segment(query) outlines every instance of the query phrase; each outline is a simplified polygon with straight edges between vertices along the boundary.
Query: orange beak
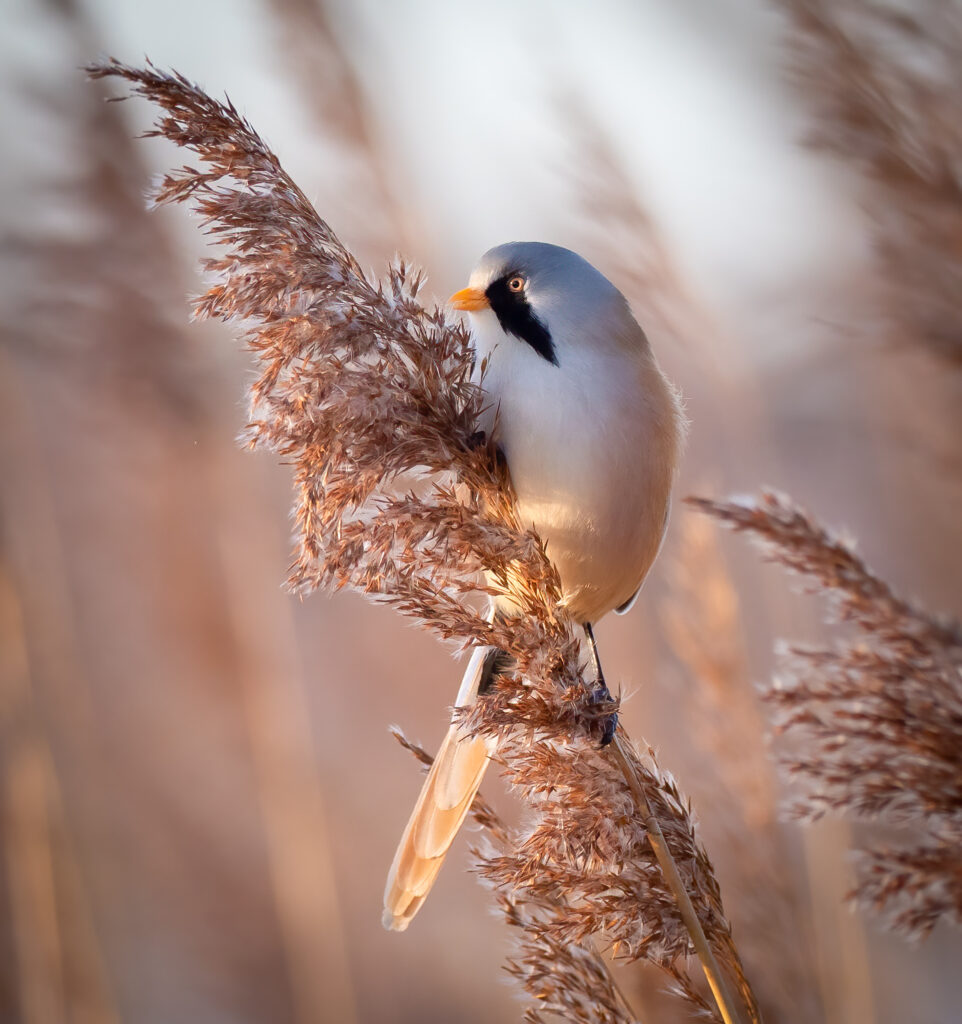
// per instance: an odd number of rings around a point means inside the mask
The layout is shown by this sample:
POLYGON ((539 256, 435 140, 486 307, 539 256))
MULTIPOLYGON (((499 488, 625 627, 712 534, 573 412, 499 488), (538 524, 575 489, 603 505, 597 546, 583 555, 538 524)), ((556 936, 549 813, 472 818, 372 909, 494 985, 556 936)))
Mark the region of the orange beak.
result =
POLYGON ((485 294, 478 289, 467 287, 453 294, 448 301, 453 308, 457 310, 470 311, 475 311, 486 308, 490 305, 485 294))

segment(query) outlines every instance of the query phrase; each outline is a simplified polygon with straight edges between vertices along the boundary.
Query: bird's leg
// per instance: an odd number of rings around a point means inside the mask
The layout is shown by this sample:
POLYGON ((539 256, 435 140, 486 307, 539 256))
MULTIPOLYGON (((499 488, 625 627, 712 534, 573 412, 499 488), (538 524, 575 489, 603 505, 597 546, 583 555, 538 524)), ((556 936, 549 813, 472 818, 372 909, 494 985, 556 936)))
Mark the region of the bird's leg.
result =
MULTIPOLYGON (((590 644, 594 665, 596 670, 598 686, 595 692, 595 702, 608 702, 612 700, 611 694, 607 687, 600 660, 591 622, 584 622, 584 629, 590 644)), ((601 745, 602 747, 607 746, 613 739, 617 728, 618 720, 617 712, 612 712, 603 719, 601 745)))

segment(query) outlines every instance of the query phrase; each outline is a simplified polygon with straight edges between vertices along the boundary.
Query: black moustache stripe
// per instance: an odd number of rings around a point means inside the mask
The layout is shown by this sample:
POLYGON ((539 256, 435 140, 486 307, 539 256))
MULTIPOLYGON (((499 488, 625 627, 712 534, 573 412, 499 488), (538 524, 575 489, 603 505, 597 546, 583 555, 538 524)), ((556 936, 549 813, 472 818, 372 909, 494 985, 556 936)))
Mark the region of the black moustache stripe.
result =
POLYGON ((506 283, 517 274, 510 273, 493 282, 486 290, 485 294, 503 330, 528 344, 544 359, 555 366, 559 365, 555 348, 550 333, 545 325, 534 313, 523 292, 512 292, 506 283))

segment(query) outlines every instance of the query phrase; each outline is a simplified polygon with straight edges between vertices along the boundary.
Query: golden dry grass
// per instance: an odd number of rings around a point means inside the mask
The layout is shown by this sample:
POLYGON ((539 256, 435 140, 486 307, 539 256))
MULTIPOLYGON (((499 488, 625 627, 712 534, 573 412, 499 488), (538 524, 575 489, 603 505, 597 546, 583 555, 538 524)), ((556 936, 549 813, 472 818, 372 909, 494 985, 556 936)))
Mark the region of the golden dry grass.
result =
MULTIPOLYGON (((104 45, 76 3, 49 14, 72 49, 58 71, 38 69, 14 99, 63 148, 24 192, 44 228, 9 228, 14 201, 4 211, 5 312, 0 493, 0 751, 4 772, 0 1014, 14 1020, 84 1019, 314 1021, 335 1005, 339 1020, 512 1019, 495 977, 497 930, 451 880, 413 947, 388 946, 377 930, 377 890, 410 787, 377 734, 383 721, 441 721, 435 681, 452 668, 423 638, 349 598, 301 607, 277 590, 285 556, 284 475, 227 451, 242 370, 212 330, 181 323, 187 269, 166 219, 142 211, 147 172, 122 108, 78 87, 73 70, 104 45)), ((919 84, 873 33, 915 50, 915 70, 958 46, 929 8, 873 29, 868 5, 795 4, 794 49, 817 140, 865 177, 857 198, 874 212, 879 256, 869 294, 849 293, 848 320, 822 353, 779 374, 755 365, 734 342, 739 325, 714 323, 681 277, 666 238, 599 136, 572 129, 574 175, 600 189, 587 236, 660 336, 677 340, 695 430, 691 480, 724 480, 718 491, 775 478, 830 518, 851 521, 886 578, 957 614, 957 435, 952 371, 923 372, 894 353, 857 353, 853 323, 957 363, 958 194, 950 175, 959 99, 942 71, 919 84), (849 498, 836 498, 836 462, 853 478, 849 498), (630 224, 627 239, 604 225, 630 224)), ((766 675, 770 638, 811 633, 776 576, 763 583, 735 556, 729 592, 711 546, 678 510, 665 558, 683 562, 688 576, 674 580, 666 629, 649 611, 665 597, 653 578, 645 607, 604 638, 606 656, 629 666, 621 715, 636 734, 657 734, 665 757, 692 788, 746 965, 766 1020, 894 1020, 905 997, 934 1020, 946 1020, 951 931, 938 927, 922 950, 895 957, 872 936, 873 916, 814 917, 821 978, 799 945, 786 957, 807 900, 824 905, 846 886, 844 857, 821 832, 773 822, 776 781, 749 683, 766 675), (872 964, 868 982, 851 970, 850 955, 872 964), (824 1018, 798 1001, 817 990, 824 1018)), ((912 932, 953 916, 953 848, 925 837, 952 825, 952 726, 946 715, 944 659, 911 666, 861 634, 869 658, 838 668, 857 643, 843 629, 838 648, 816 638, 818 655, 788 661, 783 755, 814 726, 806 773, 830 771, 831 804, 848 816, 868 806, 823 741, 842 719, 858 757, 858 716, 868 711, 873 764, 884 759, 868 799, 874 810, 906 765, 883 744, 897 737, 873 725, 897 715, 912 728, 909 796, 937 792, 931 821, 917 806, 893 810, 922 822, 910 832, 857 830, 863 899, 912 932)), ((289 76, 352 159, 371 216, 345 222, 367 258, 380 258, 420 219, 381 189, 390 160, 323 11, 277 0, 278 78, 289 76)), ((580 991, 612 1019, 689 1020, 686 1001, 658 994, 662 976, 596 956, 596 946, 551 945, 551 932, 528 924, 517 971, 535 990, 547 964, 570 952, 570 968, 545 1005, 580 991)), ((502 834, 481 850, 517 872, 517 847, 502 834)), ((9 138, 12 162, 25 147, 9 138)))

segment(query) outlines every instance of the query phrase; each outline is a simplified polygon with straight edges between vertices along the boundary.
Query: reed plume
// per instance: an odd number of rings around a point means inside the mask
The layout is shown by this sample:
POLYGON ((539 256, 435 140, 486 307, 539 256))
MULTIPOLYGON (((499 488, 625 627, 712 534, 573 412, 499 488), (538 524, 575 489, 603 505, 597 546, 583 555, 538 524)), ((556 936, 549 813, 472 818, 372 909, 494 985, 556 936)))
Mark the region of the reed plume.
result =
MULTIPOLYGON (((536 1024, 556 1014, 568 1020, 606 1024, 630 1024, 634 1019, 630 1007, 619 989, 605 960, 590 942, 573 943, 562 940, 550 926, 549 915, 558 908, 557 900, 546 904, 532 893, 494 888, 494 896, 508 924, 518 929, 522 937, 518 952, 509 959, 507 969, 537 1001, 526 1013, 526 1020, 536 1024)), ((483 869, 496 857, 495 846, 505 856, 518 856, 511 832, 480 793, 475 796, 470 812, 473 820, 485 830, 489 840, 483 848, 476 848, 475 853, 483 869)), ((408 740, 395 726, 391 731, 400 744, 408 750, 428 768, 435 760, 420 746, 408 740)))
POLYGON ((854 627, 830 648, 783 647, 777 675, 764 696, 774 711, 777 731, 793 742, 783 757, 788 771, 802 786, 793 810, 809 820, 833 812, 901 828, 906 836, 900 848, 873 843, 858 851, 859 880, 852 896, 861 904, 876 909, 895 930, 912 937, 927 935, 940 920, 962 925, 962 738, 962 627, 942 620, 899 597, 855 555, 851 545, 833 535, 787 498, 766 491, 758 498, 724 502, 690 498, 691 503, 733 529, 748 533, 773 560, 814 583, 828 601, 828 621, 854 627))
POLYGON ((962 293, 962 183, 957 172, 962 153, 962 131, 958 114, 962 101, 962 78, 957 74, 962 53, 962 21, 956 4, 927 0, 913 8, 858 0, 780 0, 792 24, 786 38, 792 72, 815 112, 812 143, 845 159, 863 175, 867 186, 863 199, 872 218, 885 317, 896 327, 899 341, 919 341, 956 366, 962 363, 960 300, 962 293))
MULTIPOLYGON (((508 852, 483 856, 480 867, 512 923, 523 922, 524 950, 512 969, 549 1013, 570 1014, 574 995, 565 981, 548 987, 536 968, 561 951, 589 971, 581 952, 595 936, 627 960, 648 959, 669 971, 697 1011, 715 1014, 686 972, 685 958, 697 951, 725 1022, 759 1017, 723 909, 710 860, 697 839, 687 802, 651 758, 641 759, 621 732, 609 752, 598 745, 615 702, 598 703, 593 682, 585 680, 579 637, 561 599, 558 576, 539 537, 518 521, 506 471, 476 427, 485 396, 472 377, 473 351, 465 328, 418 301, 424 278, 399 259, 383 282, 372 281, 230 102, 219 103, 181 76, 110 62, 88 68, 94 78, 117 76, 163 109, 153 131, 196 153, 206 166, 168 172, 156 187, 157 203, 189 203, 224 254, 203 261, 214 282, 195 303, 195 314, 236 323, 259 362, 244 442, 282 455, 295 469, 297 545, 289 582, 294 591, 351 587, 394 607, 448 640, 501 647, 517 665, 463 716, 468 730, 497 737, 506 777, 535 810, 534 821, 508 852), (509 595, 520 614, 488 620, 479 610, 481 596, 509 595), (722 970, 737 984, 740 1001, 730 996, 722 970)), ((578 997, 584 1020, 611 1020, 588 997, 578 997)))

